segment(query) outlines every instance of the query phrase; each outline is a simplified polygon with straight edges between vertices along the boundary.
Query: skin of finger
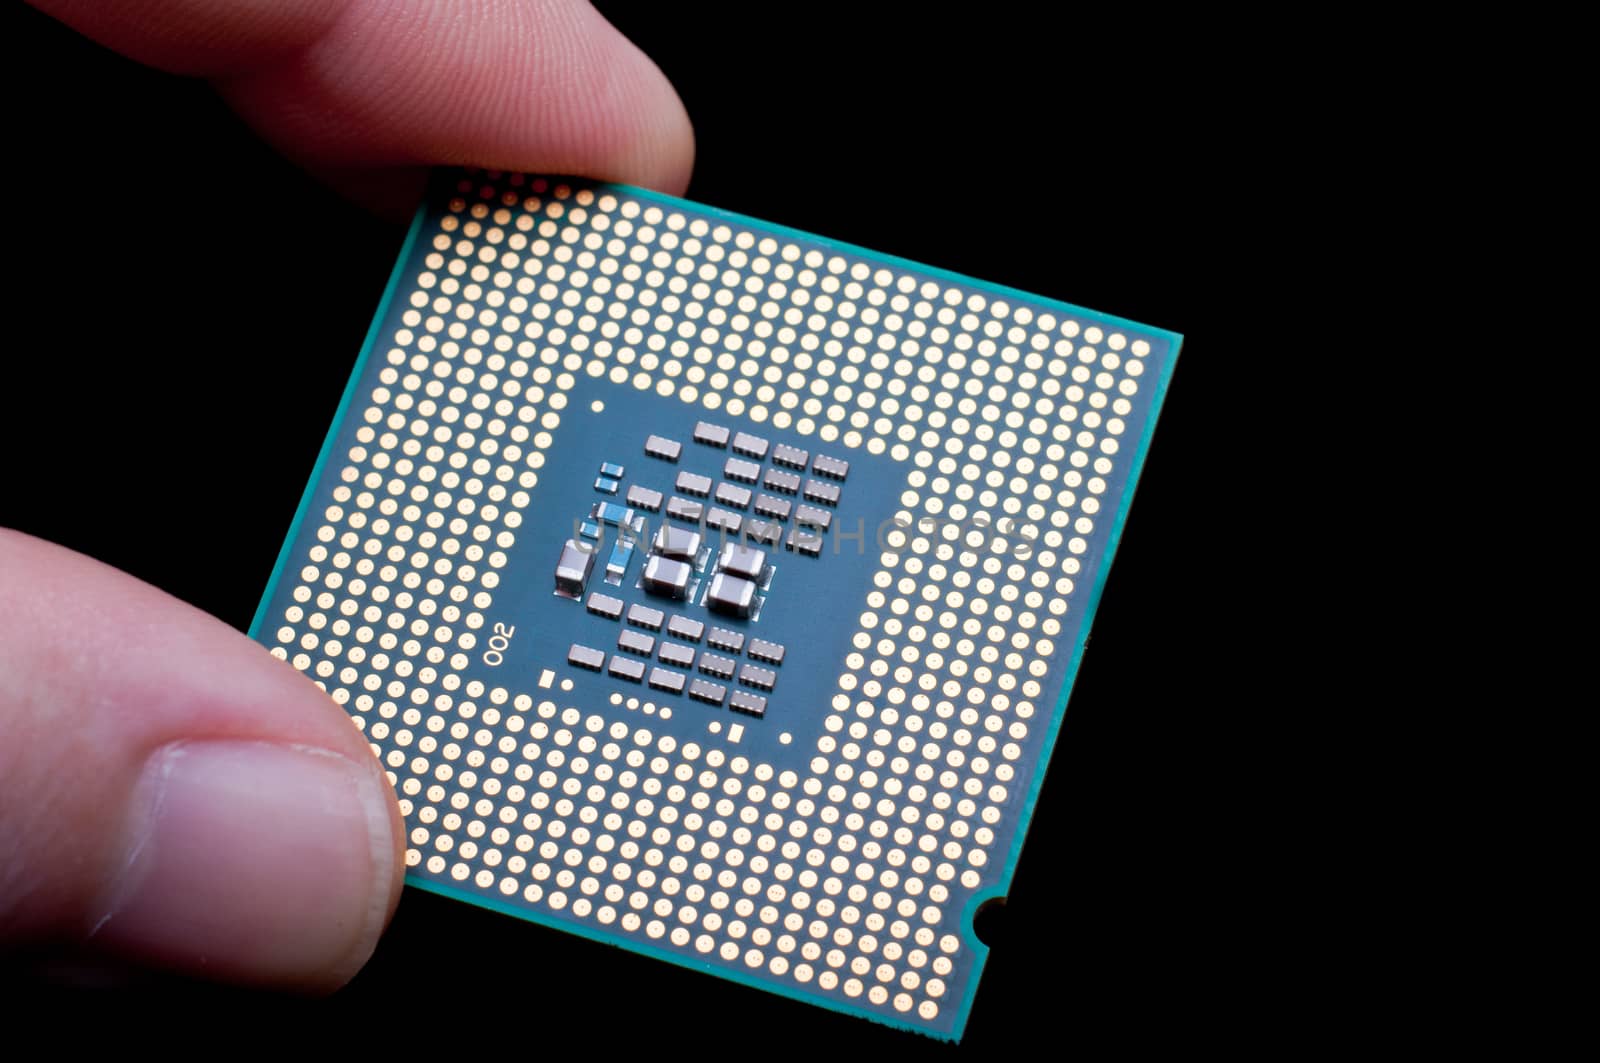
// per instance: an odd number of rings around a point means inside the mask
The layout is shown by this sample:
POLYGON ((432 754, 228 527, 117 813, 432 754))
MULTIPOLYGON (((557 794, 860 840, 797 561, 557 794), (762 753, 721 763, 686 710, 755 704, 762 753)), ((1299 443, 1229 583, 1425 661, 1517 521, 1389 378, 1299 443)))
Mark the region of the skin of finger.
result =
POLYGON ((329 31, 347 8, 349 0, 141 0, 109 3, 104 0, 28 0, 33 5, 81 33, 136 60, 173 73, 200 76, 215 76, 274 63, 314 43, 329 31))
POLYGON ((315 172, 354 172, 370 167, 461 164, 503 169, 576 174, 681 193, 687 186, 694 154, 692 126, 671 85, 656 66, 583 0, 351 0, 319 7, 297 0, 275 14, 263 13, 256 2, 227 17, 209 11, 230 6, 171 0, 104 5, 78 0, 37 0, 41 6, 113 48, 171 69, 206 73, 252 127, 285 154, 315 172), (186 64, 178 37, 189 32, 198 57, 186 64), (127 13, 130 9, 150 15, 148 23, 127 13))
MULTIPOLYGON (((43 942, 80 943, 93 931, 104 887, 118 875, 125 804, 151 754, 178 742, 233 740, 324 750, 382 771, 347 717, 319 689, 253 642, 201 612, 104 564, 19 533, 0 529, 0 843, 10 857, 0 862, 0 940, 15 945, 43 942)), ((390 801, 395 871, 386 914, 392 915, 401 885, 403 829, 398 807, 390 801)))

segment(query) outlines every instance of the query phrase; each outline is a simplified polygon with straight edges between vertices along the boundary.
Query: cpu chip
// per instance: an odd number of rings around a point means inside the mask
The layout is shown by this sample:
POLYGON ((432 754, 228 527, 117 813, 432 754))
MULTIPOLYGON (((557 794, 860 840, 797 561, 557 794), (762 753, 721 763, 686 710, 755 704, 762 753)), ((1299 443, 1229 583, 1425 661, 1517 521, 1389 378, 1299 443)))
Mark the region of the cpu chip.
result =
POLYGON ((410 884, 822 1006, 948 1040, 961 1037, 987 951, 971 930, 976 907, 1006 891, 1179 346, 1178 335, 627 186, 491 172, 442 173, 415 220, 252 627, 252 636, 318 683, 350 716, 388 772, 405 816, 410 884))

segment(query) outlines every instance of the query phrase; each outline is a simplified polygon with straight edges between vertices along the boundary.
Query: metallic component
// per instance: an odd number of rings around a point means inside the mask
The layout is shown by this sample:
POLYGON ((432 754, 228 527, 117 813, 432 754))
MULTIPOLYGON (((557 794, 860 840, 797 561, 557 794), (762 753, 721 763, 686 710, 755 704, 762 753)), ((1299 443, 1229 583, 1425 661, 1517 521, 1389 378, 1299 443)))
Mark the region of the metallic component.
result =
POLYGON ((594 551, 574 540, 569 539, 565 542, 556 568, 555 579, 557 591, 573 596, 580 596, 593 568, 595 557, 594 551))
POLYGON ((815 474, 832 479, 843 481, 847 479, 849 468, 849 461, 818 454, 812 466, 812 470, 815 474))
POLYGON ((728 543, 723 546, 718 558, 717 565, 718 571, 727 573, 759 583, 767 558, 767 552, 737 543, 728 543))
POLYGON ((591 508, 590 517, 607 525, 625 527, 630 527, 633 519, 633 513, 631 509, 616 503, 608 502, 598 502, 591 508))
POLYGON ((720 706, 726 693, 726 686, 696 678, 689 683, 688 694, 693 699, 710 704, 720 706))
POLYGON ((613 545, 606 567, 606 581, 614 585, 620 585, 630 562, 635 548, 633 542, 626 540, 618 540, 613 545))
POLYGON ((725 510, 713 507, 708 512, 705 519, 706 526, 713 530, 720 530, 729 535, 738 535, 743 525, 743 517, 725 510))
POLYGON ((707 652, 700 654, 699 669, 706 674, 722 679, 731 679, 735 672, 737 661, 707 652))
POLYGON ((636 683, 641 682, 645 673, 646 667, 642 662, 617 655, 612 655, 608 667, 609 675, 636 683))
POLYGON ((646 564, 643 576, 643 587, 649 593, 681 600, 686 597, 689 583, 694 571, 685 562, 660 555, 651 555, 646 564))
POLYGON ((668 633, 675 637, 684 639, 688 641, 699 642, 703 634, 705 627, 704 623, 684 616, 673 616, 667 626, 668 633))
POLYGON ((592 592, 589 597, 586 606, 589 612, 602 616, 610 620, 616 620, 621 617, 624 607, 623 600, 598 592, 592 592))
POLYGON ((712 627, 707 637, 708 645, 736 654, 742 651, 746 636, 739 632, 717 627, 712 627))
POLYGON ((698 422, 692 434, 695 442, 719 448, 726 448, 731 431, 726 427, 715 425, 705 422, 698 422))
POLYGON ((771 546, 776 546, 783 541, 783 529, 781 524, 775 521, 765 520, 750 520, 746 532, 750 540, 771 546))
POLYGON ((759 460, 765 458, 768 448, 768 440, 742 432, 735 434, 732 443, 732 449, 737 453, 759 460))
POLYGON ((675 488, 680 492, 702 498, 708 496, 711 490, 712 478, 686 471, 678 472, 675 482, 675 488))
POLYGON ((759 515, 782 521, 788 520, 792 506, 790 501, 763 494, 757 497, 754 506, 754 511, 759 515))
POLYGON ((776 444, 772 451, 772 461, 777 464, 798 470, 804 470, 810 458, 809 452, 783 444, 776 444))
POLYGON ((650 435, 645 442, 644 450, 647 456, 670 462, 677 462, 681 453, 682 447, 681 443, 656 435, 650 435))
POLYGON ((703 516, 704 508, 702 504, 698 502, 678 497, 674 497, 668 501, 666 511, 668 516, 674 519, 697 524, 703 516))
POLYGON ((618 649, 644 657, 648 657, 652 654, 655 644, 655 638, 636 631, 625 628, 619 632, 617 643, 618 649))
POLYGON ((571 644, 568 655, 568 663, 578 667, 597 672, 601 670, 606 655, 601 651, 578 644, 571 644))
POLYGON ((775 665, 782 665, 787 649, 782 645, 758 638, 751 638, 747 654, 753 659, 771 663, 775 665))
POLYGON ((841 495, 840 489, 836 485, 825 483, 815 480, 808 480, 804 489, 804 496, 807 500, 831 506, 837 506, 841 495))
POLYGON ((661 610, 636 603, 629 606, 627 612, 627 619, 628 623, 651 630, 660 630, 665 617, 661 610))
POLYGON ((663 641, 660 646, 658 657, 663 663, 671 664, 676 667, 687 668, 692 667, 697 652, 689 647, 674 643, 663 641))
POLYGON ((801 523, 791 530, 785 541, 786 548, 791 551, 796 551, 806 556, 818 557, 822 554, 823 540, 820 534, 812 528, 801 523))
POLYGON ((765 473, 763 481, 764 486, 770 490, 792 495, 798 493, 803 479, 798 475, 775 468, 768 468, 765 473))
POLYGON ((756 585, 748 580, 725 573, 718 572, 712 579, 706 602, 711 610, 747 619, 755 609, 756 585))
POLYGON ((737 509, 743 509, 747 507, 751 498, 751 490, 728 483, 722 483, 717 486, 715 494, 715 500, 724 505, 737 509))
POLYGON ((797 507, 795 518, 799 525, 813 527, 826 532, 831 526, 832 517, 831 512, 802 504, 797 507))
POLYGON ((727 479, 739 482, 753 484, 757 482, 760 474, 761 466, 757 463, 731 457, 724 464, 724 475, 727 479))
POLYGON ((629 487, 626 496, 627 503, 634 508, 654 512, 660 509, 663 498, 662 493, 636 484, 629 487))
POLYGON ((751 664, 743 664, 739 671, 739 682, 769 691, 774 687, 776 679, 776 673, 770 669, 751 664))
POLYGON ((684 674, 657 667, 651 669, 649 677, 649 684, 652 688, 678 694, 683 692, 687 678, 684 674))
POLYGON ((653 541, 652 552, 667 557, 692 562, 699 552, 702 542, 700 533, 671 525, 663 525, 658 530, 653 541))

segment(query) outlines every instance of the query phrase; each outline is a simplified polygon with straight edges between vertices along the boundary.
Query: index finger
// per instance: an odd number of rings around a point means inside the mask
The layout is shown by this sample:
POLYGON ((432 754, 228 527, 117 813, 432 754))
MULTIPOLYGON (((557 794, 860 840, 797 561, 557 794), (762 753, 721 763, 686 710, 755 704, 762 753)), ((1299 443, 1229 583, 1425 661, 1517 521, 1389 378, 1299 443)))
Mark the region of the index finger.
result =
POLYGON ((682 193, 693 161, 693 136, 687 115, 663 73, 583 0, 254 0, 221 4, 206 0, 136 0, 112 5, 88 0, 32 0, 37 6, 105 45, 153 66, 212 79, 235 109, 265 138, 302 165, 325 174, 439 164, 471 164, 497 169, 580 174, 682 193))

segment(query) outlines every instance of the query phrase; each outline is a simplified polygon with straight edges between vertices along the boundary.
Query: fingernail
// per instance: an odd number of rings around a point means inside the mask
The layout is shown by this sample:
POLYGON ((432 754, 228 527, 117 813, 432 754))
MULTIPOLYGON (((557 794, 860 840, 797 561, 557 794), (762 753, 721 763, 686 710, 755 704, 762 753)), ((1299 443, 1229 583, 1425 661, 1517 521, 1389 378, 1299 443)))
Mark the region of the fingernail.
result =
POLYGON ((103 944, 151 962, 215 978, 264 984, 330 989, 344 983, 369 957, 388 915, 395 860, 385 781, 374 767, 323 751, 256 742, 186 742, 162 748, 148 762, 135 794, 123 872, 112 886, 95 938, 103 944))

